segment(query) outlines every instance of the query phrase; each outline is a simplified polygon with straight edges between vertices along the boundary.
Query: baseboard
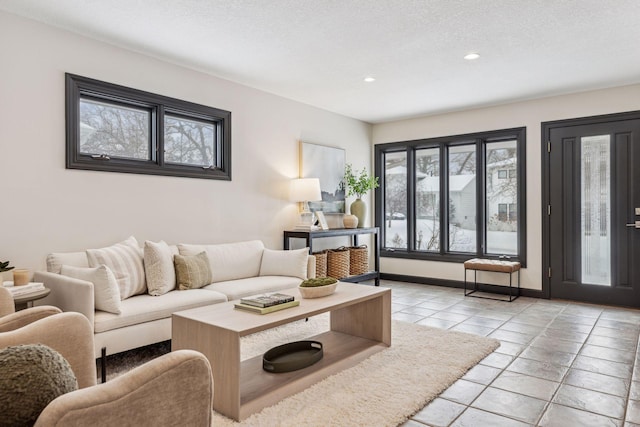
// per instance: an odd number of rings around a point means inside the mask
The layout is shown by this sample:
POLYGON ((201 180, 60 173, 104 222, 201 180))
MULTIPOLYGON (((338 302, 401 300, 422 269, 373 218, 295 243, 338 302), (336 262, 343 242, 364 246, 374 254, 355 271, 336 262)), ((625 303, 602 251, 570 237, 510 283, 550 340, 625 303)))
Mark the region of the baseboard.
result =
MULTIPOLYGON (((463 281, 417 276, 402 275, 386 273, 380 273, 380 278, 383 280, 389 280, 439 286, 464 289, 464 283, 463 281)), ((509 295, 509 288, 510 287, 483 283, 478 283, 478 290, 481 291, 509 295)), ((521 288, 520 293, 521 296, 536 298, 548 299, 544 294, 542 290, 536 290, 521 288)), ((470 286, 468 282, 466 286, 470 286)))

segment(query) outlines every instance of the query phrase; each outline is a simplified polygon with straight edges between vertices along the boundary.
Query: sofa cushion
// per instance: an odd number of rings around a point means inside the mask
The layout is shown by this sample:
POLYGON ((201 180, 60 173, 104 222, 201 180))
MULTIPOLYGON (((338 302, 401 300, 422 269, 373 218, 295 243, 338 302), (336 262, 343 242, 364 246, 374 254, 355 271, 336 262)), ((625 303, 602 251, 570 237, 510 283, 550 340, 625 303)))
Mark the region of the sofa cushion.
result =
POLYGON ((288 276, 300 278, 302 280, 307 279, 307 268, 308 248, 293 250, 272 250, 264 248, 259 276, 288 276))
POLYGON ((258 240, 244 242, 210 245, 202 245, 180 244, 178 246, 181 255, 195 255, 206 250, 210 263, 213 283, 237 279, 259 276, 261 260, 264 247, 263 243, 258 240))
POLYGON ((212 279, 211 270, 207 253, 204 251, 196 255, 175 255, 174 259, 176 276, 176 280, 179 290, 197 289, 212 283, 212 279))
POLYGON ((226 295, 229 300, 233 300, 248 296, 262 293, 279 291, 285 289, 297 287, 302 282, 298 278, 283 276, 261 276, 249 278, 215 283, 202 288, 211 291, 216 291, 226 295))
POLYGON ((173 259, 173 256, 178 253, 177 247, 171 247, 164 241, 157 242, 145 241, 144 248, 144 266, 148 292, 151 295, 158 296, 166 293, 176 288, 176 277, 173 259))
POLYGON ((138 294, 146 292, 146 285, 142 252, 135 238, 132 236, 124 241, 105 248, 87 250, 87 257, 89 262, 89 266, 96 267, 102 264, 106 265, 112 270, 116 277, 120 290, 120 296, 122 300, 138 294))
POLYGON ((66 265, 78 267, 89 267, 86 251, 81 252, 53 253, 48 254, 46 259, 47 271, 53 273, 60 274, 62 265, 66 265))
POLYGON ((95 267, 78 267, 63 265, 61 268, 61 275, 92 282, 94 290, 94 304, 96 309, 118 314, 121 312, 121 304, 119 287, 114 274, 105 264, 95 267))
POLYGON ((153 296, 146 294, 136 296, 122 301, 122 311, 118 315, 102 311, 96 311, 94 321, 94 331, 98 333, 128 326, 170 317, 172 313, 179 311, 227 301, 226 296, 222 293, 201 289, 196 289, 186 292, 172 291, 160 296, 153 296))

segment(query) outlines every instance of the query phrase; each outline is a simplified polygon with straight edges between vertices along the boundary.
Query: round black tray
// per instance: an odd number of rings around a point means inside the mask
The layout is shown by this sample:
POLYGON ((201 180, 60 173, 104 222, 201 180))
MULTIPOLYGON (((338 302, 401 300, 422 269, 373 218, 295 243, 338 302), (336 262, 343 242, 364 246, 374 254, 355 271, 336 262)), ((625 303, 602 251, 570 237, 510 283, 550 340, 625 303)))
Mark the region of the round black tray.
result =
POLYGON ((263 369, 268 372, 275 373, 280 373, 293 371, 310 366, 322 359, 323 355, 323 346, 321 342, 308 340, 304 341, 298 341, 278 346, 271 349, 266 352, 263 357, 263 369))

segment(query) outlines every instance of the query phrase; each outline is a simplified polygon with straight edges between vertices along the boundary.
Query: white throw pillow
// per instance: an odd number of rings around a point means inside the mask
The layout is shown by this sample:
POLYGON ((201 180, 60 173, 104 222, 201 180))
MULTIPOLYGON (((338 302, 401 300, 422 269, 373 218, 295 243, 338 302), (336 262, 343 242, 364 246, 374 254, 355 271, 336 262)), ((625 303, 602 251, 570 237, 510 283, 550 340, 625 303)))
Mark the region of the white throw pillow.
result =
POLYGON ((144 250, 144 264, 148 293, 154 296, 160 296, 176 288, 176 276, 173 259, 173 255, 179 253, 175 247, 173 253, 168 244, 163 241, 157 242, 145 241, 144 250))
POLYGON ((116 277, 120 291, 120 296, 123 300, 137 294, 146 293, 146 285, 142 251, 133 235, 126 240, 111 246, 99 249, 88 249, 86 252, 90 267, 95 267, 104 264, 110 268, 116 277))
POLYGON ((96 310, 101 310, 116 314, 121 314, 121 304, 119 287, 114 274, 105 264, 95 267, 86 267, 88 268, 61 265, 61 275, 92 282, 94 286, 94 302, 96 310))
POLYGON ((260 276, 284 276, 297 277, 303 280, 307 279, 307 266, 309 249, 305 248, 296 250, 271 250, 265 248, 263 253, 260 271, 260 276))
POLYGON ((262 242, 258 240, 253 241, 239 242, 222 244, 208 245, 179 244, 178 247, 180 255, 196 255, 205 250, 209 259, 212 275, 212 283, 259 276, 260 267, 264 246, 262 242))
POLYGON ((69 265, 79 267, 89 267, 87 256, 85 250, 80 252, 56 253, 49 253, 46 259, 47 271, 60 274, 62 265, 69 265))

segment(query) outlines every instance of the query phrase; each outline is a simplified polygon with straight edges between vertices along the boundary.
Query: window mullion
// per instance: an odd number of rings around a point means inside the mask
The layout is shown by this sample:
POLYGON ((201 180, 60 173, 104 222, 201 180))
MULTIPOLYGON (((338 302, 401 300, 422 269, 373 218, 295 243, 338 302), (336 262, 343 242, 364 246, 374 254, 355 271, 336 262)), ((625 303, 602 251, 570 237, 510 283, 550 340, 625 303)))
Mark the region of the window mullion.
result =
POLYGON ((379 181, 379 185, 378 188, 374 189, 374 207, 375 205, 374 214, 375 226, 380 228, 381 232, 382 248, 386 247, 385 243, 386 235, 384 227, 385 226, 384 203, 383 201, 385 196, 384 189, 386 185, 386 179, 384 157, 384 152, 377 144, 374 148, 375 155, 374 164, 374 176, 378 177, 379 181))
POLYGON ((152 133, 151 149, 154 156, 152 160, 160 166, 164 166, 164 134, 163 130, 164 124, 164 108, 162 105, 154 106, 151 125, 152 133))
POLYGON ((449 205, 448 201, 449 195, 449 158, 448 145, 442 144, 440 148, 441 152, 440 177, 441 175, 440 184, 440 253, 443 255, 449 252, 449 205))
POLYGON ((517 189, 518 193, 516 202, 517 204, 517 231, 518 253, 518 257, 521 263, 524 264, 526 257, 526 170, 526 131, 522 128, 518 133, 517 139, 518 143, 516 148, 517 158, 516 171, 518 182, 517 189))
POLYGON ((482 139, 476 139, 476 157, 477 161, 476 168, 476 235, 477 242, 476 247, 476 252, 478 256, 483 256, 486 252, 486 231, 487 227, 486 220, 486 141, 482 139))
POLYGON ((407 213, 406 217, 407 237, 407 251, 415 251, 416 209, 416 205, 415 201, 416 193, 415 179, 416 175, 415 152, 415 147, 412 147, 407 150, 407 180, 406 184, 407 192, 407 205, 406 209, 407 213))

